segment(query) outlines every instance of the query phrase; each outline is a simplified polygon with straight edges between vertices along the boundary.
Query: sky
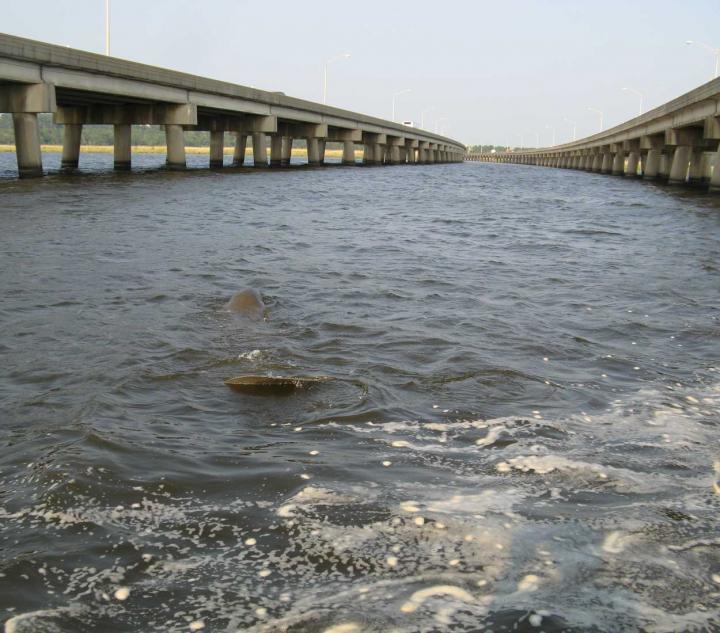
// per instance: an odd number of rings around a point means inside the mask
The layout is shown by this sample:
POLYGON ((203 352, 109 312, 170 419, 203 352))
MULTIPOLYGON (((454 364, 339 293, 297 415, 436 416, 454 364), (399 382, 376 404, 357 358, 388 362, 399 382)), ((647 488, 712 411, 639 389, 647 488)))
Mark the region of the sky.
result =
MULTIPOLYGON (((715 67, 714 54, 698 45, 685 45, 686 39, 720 48, 720 0, 602 0, 434 0, 290 1, 200 0, 111 0, 110 52, 113 56, 264 89, 284 91, 287 95, 322 102, 325 61, 350 53, 328 64, 327 104, 390 119, 394 93, 410 90, 395 97, 397 120, 424 121, 426 130, 439 131, 466 144, 545 146, 572 140, 574 127, 578 139, 599 131, 600 116, 588 108, 602 110, 605 129, 637 115, 641 98, 626 87, 642 93, 644 110, 656 107, 712 79, 715 67)), ((105 0, 24 0, 4 3, 0 11, 0 32, 100 53, 105 49, 105 0)))

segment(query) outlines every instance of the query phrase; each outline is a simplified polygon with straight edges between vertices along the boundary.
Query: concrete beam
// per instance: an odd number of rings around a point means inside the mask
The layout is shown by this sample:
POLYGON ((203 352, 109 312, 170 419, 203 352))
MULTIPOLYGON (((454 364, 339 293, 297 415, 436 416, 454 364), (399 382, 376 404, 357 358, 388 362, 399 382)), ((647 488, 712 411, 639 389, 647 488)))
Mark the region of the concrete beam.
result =
POLYGON ((188 104, 163 104, 119 106, 113 105, 100 104, 89 106, 59 106, 52 117, 55 124, 106 124, 110 125, 121 124, 175 125, 196 126, 198 122, 196 105, 188 104))
POLYGON ((343 142, 350 141, 356 143, 360 143, 363 141, 362 130, 358 129, 347 129, 329 128, 326 140, 336 142, 343 142))
POLYGON ((699 128, 672 128, 665 131, 665 145, 672 146, 692 146, 700 144, 702 142, 703 138, 702 134, 703 130, 699 128))
POLYGON ((28 85, 16 84, 0 85, 0 112, 9 113, 46 113, 53 112, 57 109, 56 100, 55 86, 47 83, 37 83, 28 85))

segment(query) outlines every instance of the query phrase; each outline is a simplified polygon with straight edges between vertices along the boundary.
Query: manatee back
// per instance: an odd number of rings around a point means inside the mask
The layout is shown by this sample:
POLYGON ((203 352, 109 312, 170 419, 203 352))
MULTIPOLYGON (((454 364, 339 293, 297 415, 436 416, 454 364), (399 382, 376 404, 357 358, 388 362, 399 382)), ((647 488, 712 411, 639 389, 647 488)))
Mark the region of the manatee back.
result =
POLYGON ((227 308, 232 312, 244 315, 254 319, 260 319, 264 316, 265 305, 259 292, 254 289, 246 289, 235 294, 227 304, 227 308))

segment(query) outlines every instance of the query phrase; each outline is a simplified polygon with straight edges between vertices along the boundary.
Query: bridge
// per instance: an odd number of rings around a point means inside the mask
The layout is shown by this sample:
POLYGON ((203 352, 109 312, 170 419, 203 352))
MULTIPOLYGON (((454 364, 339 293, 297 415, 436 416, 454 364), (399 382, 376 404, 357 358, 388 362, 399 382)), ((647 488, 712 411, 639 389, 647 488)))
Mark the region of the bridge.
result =
POLYGON ((717 78, 667 103, 606 131, 569 143, 552 147, 493 153, 470 153, 465 159, 473 161, 522 164, 582 170, 633 178, 640 177, 650 180, 660 180, 670 184, 702 187, 714 192, 720 192, 720 78, 717 78))
POLYGON ((355 146, 363 146, 363 164, 369 165, 461 162, 465 154, 465 146, 453 139, 401 124, 271 92, 12 36, 0 33, 0 113, 12 113, 19 177, 31 177, 43 175, 38 113, 52 113, 54 123, 64 125, 62 168, 72 170, 79 166, 82 126, 86 124, 114 125, 114 165, 117 170, 131 167, 132 125, 148 124, 165 126, 167 148, 167 167, 183 169, 186 165, 184 130, 208 131, 210 135, 210 167, 222 167, 225 132, 235 133, 233 166, 244 165, 247 141, 251 138, 254 167, 283 167, 289 165, 293 139, 306 139, 309 165, 324 164, 326 142, 343 143, 342 164, 356 165, 355 146), (270 140, 270 155, 268 159, 268 136, 270 140))

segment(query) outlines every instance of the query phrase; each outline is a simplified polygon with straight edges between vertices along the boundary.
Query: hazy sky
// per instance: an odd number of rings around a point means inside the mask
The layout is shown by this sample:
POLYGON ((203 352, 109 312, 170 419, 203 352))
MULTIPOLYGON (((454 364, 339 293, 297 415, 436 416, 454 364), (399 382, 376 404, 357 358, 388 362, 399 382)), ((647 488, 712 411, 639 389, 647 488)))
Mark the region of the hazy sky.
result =
MULTIPOLYGON (((557 143, 571 139, 572 125, 563 119, 576 120, 578 137, 598 131, 599 117, 588 106, 603 110, 606 128, 638 114, 639 97, 621 88, 630 87, 644 93, 645 109, 659 105, 713 78, 715 59, 708 50, 683 44, 688 38, 720 48, 720 0, 605 0, 601 2, 580 0, 413 1, 399 0, 330 1, 160 0, 111 0, 111 55, 321 101, 324 61, 345 52, 352 56, 329 65, 328 104, 390 119, 393 93, 410 88, 411 92, 397 97, 396 119, 420 121, 421 111, 432 108, 425 116, 426 129, 443 128, 448 135, 466 143, 520 144, 535 145, 538 132, 542 146, 550 144, 555 126, 557 143)), ((0 12, 0 31, 96 52, 104 52, 104 0, 25 0, 4 3, 0 12)))

